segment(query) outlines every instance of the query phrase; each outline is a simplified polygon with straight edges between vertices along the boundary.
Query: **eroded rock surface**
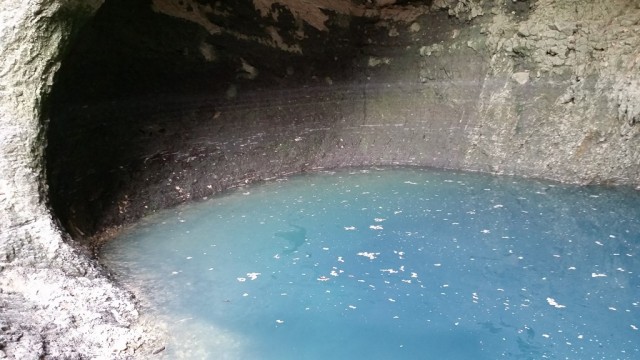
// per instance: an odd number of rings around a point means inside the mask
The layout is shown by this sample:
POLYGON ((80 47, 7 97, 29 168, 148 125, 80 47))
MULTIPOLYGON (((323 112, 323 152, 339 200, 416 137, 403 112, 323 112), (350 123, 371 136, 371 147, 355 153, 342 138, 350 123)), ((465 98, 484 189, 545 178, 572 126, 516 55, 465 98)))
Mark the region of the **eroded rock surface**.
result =
POLYGON ((552 179, 565 182, 638 185, 640 177, 639 127, 637 123, 639 3, 628 1, 409 1, 237 1, 232 4, 221 2, 156 0, 132 10, 118 0, 112 0, 102 8, 60 72, 50 139, 52 158, 50 172, 54 203, 67 229, 81 237, 174 204, 204 198, 227 187, 317 168, 377 165, 408 165, 445 167, 552 179), (86 154, 71 156, 78 147, 86 154), (100 140, 85 134, 100 133, 100 140))
POLYGON ((174 0, 124 1, 32 0, 0 3, 0 239, 2 316, 0 350, 15 358, 112 358, 149 355, 158 348, 143 322, 129 293, 112 284, 84 247, 86 239, 162 208, 207 197, 227 188, 308 170, 350 166, 393 165, 431 166, 545 178, 568 182, 640 185, 640 6, 637 0, 500 1, 446 0, 422 1, 396 0, 310 1, 268 0, 208 1, 174 0), (84 244, 78 247, 58 226, 58 218, 63 228, 84 244))
POLYGON ((61 61, 61 54, 75 26, 99 7, 100 1, 2 1, 0 8, 0 152, 0 357, 19 359, 35 359, 124 358, 144 349, 143 345, 151 338, 140 324, 135 303, 130 294, 111 283, 93 260, 73 247, 54 221, 47 207, 47 186, 44 175, 43 155, 45 148, 44 132, 47 120, 44 114, 43 103, 53 81, 53 76, 61 61))

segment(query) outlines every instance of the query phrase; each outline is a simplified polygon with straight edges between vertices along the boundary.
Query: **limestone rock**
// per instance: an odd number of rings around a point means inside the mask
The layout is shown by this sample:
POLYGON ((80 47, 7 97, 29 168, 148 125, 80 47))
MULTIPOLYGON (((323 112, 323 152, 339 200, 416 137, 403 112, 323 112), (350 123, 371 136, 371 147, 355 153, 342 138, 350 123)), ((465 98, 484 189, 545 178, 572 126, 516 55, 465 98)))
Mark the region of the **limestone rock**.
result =
MULTIPOLYGON (((89 206, 98 206, 105 225, 128 223, 151 211, 254 181, 312 169, 370 165, 419 165, 522 175, 579 183, 638 184, 640 177, 640 23, 640 6, 625 0, 542 0, 534 1, 435 0, 430 7, 389 0, 363 2, 246 0, 235 2, 153 0, 145 15, 161 24, 182 27, 160 35, 156 26, 149 37, 116 44, 114 60, 105 56, 105 43, 84 41, 82 51, 95 50, 97 61, 82 61, 86 53, 67 52, 70 41, 101 5, 102 0, 4 0, 0 4, 0 298, 3 305, 0 333, 4 354, 10 358, 87 358, 97 354, 109 359, 148 355, 160 347, 142 323, 130 294, 107 280, 103 269, 62 231, 48 206, 49 187, 44 170, 48 127, 76 116, 75 139, 65 127, 61 133, 71 150, 61 154, 70 158, 90 150, 69 140, 84 139, 83 145, 91 145, 109 129, 110 138, 91 150, 117 156, 102 173, 92 166, 83 166, 67 180, 75 185, 86 185, 92 192, 82 193, 72 213, 80 217, 89 206), (123 74, 157 80, 164 71, 201 64, 193 76, 221 86, 220 98, 179 94, 157 96, 152 85, 144 101, 126 93, 120 103, 99 97, 92 105, 72 97, 90 88, 83 75, 108 76, 108 69, 124 66, 123 74), (57 86, 56 70, 72 63, 69 86, 75 90, 64 113, 49 112, 50 91, 57 86), (243 14, 254 14, 261 23, 250 31, 224 19, 227 4, 243 4, 243 14), (130 72, 126 60, 136 50, 147 62, 130 72), (172 40, 193 41, 193 52, 167 45, 172 40), (386 22, 390 28, 376 28, 370 19, 386 22), (170 61, 157 63, 157 53, 167 55, 170 61), (106 187, 116 189, 111 198, 103 196, 106 187), (322 48, 309 55, 309 43, 322 48), (292 89, 276 87, 281 83, 299 86, 292 89), (263 86, 251 93, 248 83, 263 86), (216 68, 227 60, 234 66, 216 68), (116 173, 115 181, 101 178, 116 173), (353 16, 367 21, 350 22, 353 16), (231 79, 219 80, 229 71, 231 79)), ((108 35, 139 36, 142 25, 116 18, 101 19, 90 35, 122 26, 108 35)), ((78 196, 77 188, 59 190, 66 196, 78 196)), ((112 78, 94 84, 119 84, 112 78)))
POLYGON ((515 81, 521 85, 522 85, 526 84, 529 80, 529 72, 517 72, 512 75, 512 77, 515 81))
POLYGON ((46 206, 47 188, 43 174, 45 140, 42 136, 46 115, 43 98, 49 91, 63 51, 74 31, 73 25, 78 26, 100 6, 101 0, 78 1, 27 0, 18 2, 0 1, 0 101, 0 215, 0 255, 2 259, 0 279, 3 324, 0 329, 4 354, 10 358, 23 359, 62 358, 81 358, 99 356, 103 358, 125 358, 128 354, 109 345, 115 339, 143 339, 143 330, 134 326, 135 306, 126 292, 116 288, 106 280, 92 261, 81 255, 68 244, 52 219, 46 206), (95 317, 98 313, 118 313, 119 320, 95 317))

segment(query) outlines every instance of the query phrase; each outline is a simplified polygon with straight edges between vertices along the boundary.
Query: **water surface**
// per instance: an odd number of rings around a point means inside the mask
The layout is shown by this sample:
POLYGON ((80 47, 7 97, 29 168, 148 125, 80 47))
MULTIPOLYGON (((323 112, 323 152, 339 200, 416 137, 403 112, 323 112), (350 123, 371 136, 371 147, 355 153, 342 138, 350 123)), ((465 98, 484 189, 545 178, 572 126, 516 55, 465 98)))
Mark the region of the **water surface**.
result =
POLYGON ((170 358, 255 359, 640 359, 640 195, 631 189, 584 188, 486 175, 406 169, 373 169, 301 176, 231 191, 210 200, 157 214, 140 222, 104 247, 102 259, 124 283, 139 290, 153 315, 166 321, 171 338, 164 353, 170 358))

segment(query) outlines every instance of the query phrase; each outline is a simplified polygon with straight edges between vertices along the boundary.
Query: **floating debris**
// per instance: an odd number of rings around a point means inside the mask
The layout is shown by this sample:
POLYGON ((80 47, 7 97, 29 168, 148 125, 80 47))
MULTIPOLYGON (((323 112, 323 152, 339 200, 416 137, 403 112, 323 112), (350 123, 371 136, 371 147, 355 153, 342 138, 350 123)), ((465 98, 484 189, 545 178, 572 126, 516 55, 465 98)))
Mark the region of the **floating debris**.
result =
POLYGON ((356 254, 359 256, 361 256, 369 258, 371 260, 373 260, 377 258, 377 256, 381 253, 364 252, 360 252, 356 254))
POLYGON ((247 273, 246 275, 249 279, 253 281, 254 279, 255 281, 260 274, 261 276, 261 273, 254 272, 252 273, 247 273))
POLYGON ((556 302, 556 300, 550 297, 549 297, 545 300, 547 300, 548 304, 556 308, 564 308, 567 306, 563 305, 562 305, 556 302))

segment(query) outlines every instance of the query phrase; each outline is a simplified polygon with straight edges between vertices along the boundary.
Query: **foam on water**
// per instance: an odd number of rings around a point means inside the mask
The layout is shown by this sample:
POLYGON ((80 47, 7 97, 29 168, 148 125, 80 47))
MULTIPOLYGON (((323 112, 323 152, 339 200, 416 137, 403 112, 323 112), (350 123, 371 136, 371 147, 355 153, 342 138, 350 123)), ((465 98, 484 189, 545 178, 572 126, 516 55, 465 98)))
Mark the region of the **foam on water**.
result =
POLYGON ((171 336, 166 352, 169 357, 229 359, 640 359, 640 194, 629 189, 583 188, 465 173, 396 169, 329 173, 301 176, 233 191, 205 202, 186 206, 149 217, 106 246, 101 256, 106 264, 124 283, 140 289, 154 315, 167 321, 171 336))

